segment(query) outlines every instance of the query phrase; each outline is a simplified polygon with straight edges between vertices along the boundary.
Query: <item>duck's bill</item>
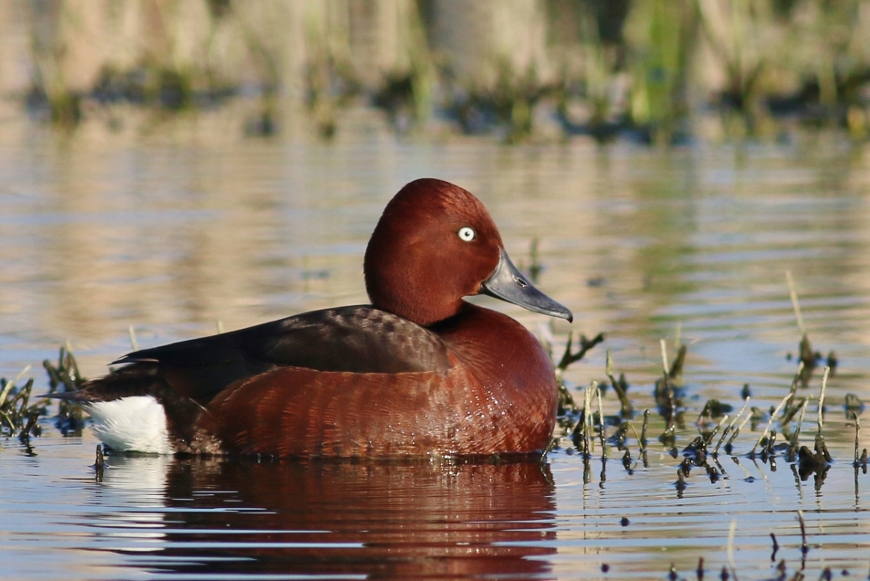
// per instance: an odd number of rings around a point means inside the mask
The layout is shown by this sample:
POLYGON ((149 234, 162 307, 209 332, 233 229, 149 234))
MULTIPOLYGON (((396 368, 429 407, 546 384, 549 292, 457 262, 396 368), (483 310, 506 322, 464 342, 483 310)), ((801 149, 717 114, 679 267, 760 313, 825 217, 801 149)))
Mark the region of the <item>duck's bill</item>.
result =
POLYGON ((504 249, 500 249, 500 257, 498 265, 492 275, 482 283, 482 292, 489 295, 525 308, 531 311, 573 321, 573 316, 570 310, 552 299, 533 286, 528 280, 513 264, 504 249))

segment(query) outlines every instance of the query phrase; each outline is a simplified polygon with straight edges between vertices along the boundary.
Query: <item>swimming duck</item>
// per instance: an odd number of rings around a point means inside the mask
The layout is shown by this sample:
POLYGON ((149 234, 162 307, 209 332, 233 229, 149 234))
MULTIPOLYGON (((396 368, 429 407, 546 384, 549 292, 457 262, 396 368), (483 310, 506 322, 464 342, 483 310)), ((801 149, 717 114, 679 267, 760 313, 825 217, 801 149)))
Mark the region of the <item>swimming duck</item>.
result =
POLYGON ((386 207, 370 239, 364 258, 364 279, 371 305, 348 306, 309 312, 231 332, 133 352, 112 363, 125 366, 62 397, 80 402, 93 419, 93 433, 114 451, 171 454, 253 454, 286 457, 365 457, 468 456, 539 453, 548 444, 555 422, 558 389, 551 360, 536 337, 507 315, 464 301, 463 297, 483 293, 543 314, 572 321, 572 312, 536 289, 510 261, 495 224, 481 202, 468 191, 439 179, 419 179, 403 187, 386 207))

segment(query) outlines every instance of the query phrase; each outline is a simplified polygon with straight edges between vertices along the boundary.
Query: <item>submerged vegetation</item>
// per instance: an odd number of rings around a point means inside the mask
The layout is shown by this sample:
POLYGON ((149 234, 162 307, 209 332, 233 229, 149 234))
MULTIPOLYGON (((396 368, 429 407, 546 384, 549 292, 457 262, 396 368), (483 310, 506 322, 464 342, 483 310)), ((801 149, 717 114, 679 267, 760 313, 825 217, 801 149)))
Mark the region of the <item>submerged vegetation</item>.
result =
MULTIPOLYGON (((0 436, 6 437, 15 436, 26 446, 30 447, 30 438, 41 436, 42 428, 38 422, 39 418, 49 413, 50 395, 79 389, 85 380, 79 373, 78 366, 68 345, 60 348, 57 364, 44 360, 43 365, 48 375, 49 391, 44 395, 36 397, 36 401, 31 402, 34 379, 30 377, 22 387, 17 387, 17 383, 30 371, 30 365, 14 380, 0 379, 0 436)), ((80 407, 65 400, 59 400, 53 425, 64 435, 73 435, 80 436, 84 425, 83 413, 80 407)))
MULTIPOLYGON (((741 453, 753 461, 759 460, 775 470, 777 458, 782 456, 791 466, 797 479, 803 481, 813 476, 816 490, 820 490, 833 460, 824 440, 825 390, 836 359, 832 353, 824 369, 816 405, 816 428, 811 449, 800 440, 805 413, 814 396, 797 397, 797 389, 808 385, 822 355, 801 357, 789 390, 780 403, 766 412, 750 406, 751 396, 748 384, 740 391, 744 402, 738 413, 731 418, 732 406, 712 399, 705 403, 695 424, 699 434, 680 451, 677 445, 677 432, 685 429, 687 407, 682 379, 688 348, 681 344, 674 359, 669 363, 665 341, 661 340, 662 374, 653 387, 653 395, 663 430, 658 439, 673 459, 680 459, 675 486, 679 495, 685 489, 690 472, 695 468, 702 468, 712 483, 727 473, 719 462, 720 448, 726 455, 736 456, 735 441, 749 421, 754 432, 765 418, 766 423, 750 449, 741 453), (772 427, 777 423, 783 439, 777 444, 777 431, 772 427)), ((564 354, 556 366, 560 397, 556 432, 543 457, 568 443, 567 452, 581 454, 584 465, 584 482, 591 482, 591 461, 595 452, 595 441, 599 441, 603 468, 610 449, 620 453, 623 467, 632 473, 638 461, 633 459, 629 445, 629 432, 634 438, 639 461, 648 466, 647 456, 650 409, 643 411, 640 435, 631 420, 636 419, 634 409, 627 395, 629 385, 624 375, 615 380, 612 359, 608 350, 606 361, 607 382, 593 381, 583 389, 583 406, 578 405, 563 377, 567 368, 604 340, 603 333, 590 340, 581 335, 581 350, 572 353, 572 335, 568 339, 564 354), (619 403, 619 413, 604 416, 602 402, 603 388, 609 385, 613 388, 619 403), (607 436, 608 426, 615 428, 613 435, 607 436)), ((868 450, 860 447, 860 425, 858 415, 864 405, 856 395, 848 394, 843 405, 855 428, 854 455, 852 461, 857 486, 858 471, 867 474, 868 450)), ((790 294, 801 335, 799 347, 802 353, 813 353, 801 314, 791 275, 787 273, 790 294)))
POLYGON ((355 2, 348 0, 241 2, 237 0, 136 0, 122 3, 55 0, 37 3, 10 3, 0 8, 7 27, 20 26, 27 34, 1 35, 5 55, 26 55, 26 70, 0 78, 0 93, 24 99, 31 111, 68 127, 93 117, 120 131, 126 120, 119 107, 130 104, 169 114, 218 106, 235 96, 249 104, 241 129, 248 134, 273 135, 296 110, 325 138, 342 130, 344 111, 356 105, 383 110, 386 121, 398 132, 494 134, 509 142, 532 138, 558 139, 581 133, 602 142, 623 137, 654 144, 682 143, 694 139, 787 138, 796 127, 840 127, 856 140, 867 139, 870 74, 870 0, 693 0, 682 2, 663 0, 414 0, 355 2))
MULTIPOLYGON (((707 400, 694 424, 699 434, 680 450, 677 445, 677 428, 684 432, 687 409, 681 384, 688 349, 682 344, 674 360, 669 363, 665 341, 661 340, 663 362, 662 377, 655 382, 653 393, 664 430, 658 439, 674 460, 679 460, 674 485, 678 499, 690 484, 690 474, 697 469, 713 484, 728 474, 719 460, 728 457, 739 466, 741 457, 769 465, 771 471, 777 471, 777 458, 783 458, 789 465, 798 483, 813 477, 814 490, 821 491, 827 474, 834 461, 825 443, 824 435, 825 391, 833 366, 825 366, 816 402, 816 428, 811 449, 800 440, 804 415, 813 396, 797 397, 798 387, 807 388, 821 355, 800 359, 789 391, 777 406, 766 412, 749 407, 751 397, 748 384, 740 392, 745 402, 738 413, 731 418, 732 407, 715 400, 707 400), (741 452, 736 452, 736 439, 749 421, 753 432, 766 416, 767 421, 757 438, 743 440, 745 447, 741 452), (782 433, 782 441, 778 443, 775 422, 782 433)), ((601 463, 600 481, 605 482, 607 460, 616 452, 625 471, 632 475, 640 462, 644 468, 649 467, 647 435, 650 429, 650 409, 636 418, 626 395, 629 385, 623 374, 614 380, 613 365, 609 350, 606 359, 606 373, 620 403, 619 413, 605 416, 602 404, 602 390, 596 380, 580 390, 584 395, 582 406, 577 405, 562 377, 570 364, 577 361, 603 338, 601 334, 591 341, 581 338, 581 351, 572 354, 570 336, 564 355, 557 367, 560 393, 560 407, 556 432, 541 461, 554 450, 562 448, 569 454, 579 454, 582 460, 584 484, 593 482, 592 463, 598 444, 601 463), (633 436, 636 453, 632 455, 629 434, 633 436), (632 420, 641 420, 640 434, 632 420)), ((776 579, 782 581, 804 579, 810 550, 802 511, 796 510, 801 533, 800 562, 790 567, 784 558, 776 559, 780 547, 774 534, 770 533, 772 544, 771 563, 776 563, 776 579)), ((855 394, 848 394, 843 405, 852 420, 855 431, 853 465, 856 492, 859 474, 868 474, 868 449, 860 447, 860 424, 858 414, 864 405, 855 394)), ((733 558, 736 519, 731 522, 727 551, 729 565, 723 565, 718 579, 738 579, 739 569, 733 558)), ((788 280, 795 312, 801 332, 800 351, 812 353, 792 281, 788 274, 788 280)), ((707 570, 701 556, 694 574, 699 581, 712 571, 707 570)), ((665 577, 669 579, 684 579, 673 564, 665 577)), ((833 579, 833 571, 828 566, 819 579, 833 579)), ((624 517, 621 526, 629 526, 630 522, 624 517)), ((851 575, 850 571, 842 569, 840 575, 851 575)))
POLYGON ((33 378, 28 379, 24 385, 17 387, 16 385, 29 370, 27 366, 15 380, 0 379, 0 435, 5 436, 17 435, 23 443, 27 443, 31 435, 36 436, 40 435, 41 430, 37 423, 39 416, 47 413, 47 401, 43 400, 34 403, 30 403, 31 394, 34 381, 33 378))

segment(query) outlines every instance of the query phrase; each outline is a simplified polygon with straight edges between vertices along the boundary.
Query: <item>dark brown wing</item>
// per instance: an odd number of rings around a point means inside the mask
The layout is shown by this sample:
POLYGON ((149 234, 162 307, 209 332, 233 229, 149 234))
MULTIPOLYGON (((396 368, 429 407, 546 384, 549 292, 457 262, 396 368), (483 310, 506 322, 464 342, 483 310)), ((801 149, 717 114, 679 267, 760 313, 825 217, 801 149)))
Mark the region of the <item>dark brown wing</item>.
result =
POLYGON ((115 364, 136 363, 156 366, 167 383, 182 394, 204 404, 231 383, 281 366, 291 366, 323 371, 334 371, 358 373, 395 373, 446 370, 450 366, 445 346, 436 334, 407 320, 369 306, 351 306, 311 312, 235 331, 133 352, 117 360, 115 364))

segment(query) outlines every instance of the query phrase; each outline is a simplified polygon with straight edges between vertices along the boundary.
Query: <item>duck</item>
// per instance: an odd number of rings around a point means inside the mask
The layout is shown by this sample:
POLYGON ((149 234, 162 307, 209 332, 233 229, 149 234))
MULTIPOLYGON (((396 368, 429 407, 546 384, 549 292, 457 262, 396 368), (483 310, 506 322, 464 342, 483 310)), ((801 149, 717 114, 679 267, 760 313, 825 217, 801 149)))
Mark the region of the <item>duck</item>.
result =
POLYGON ((79 403, 92 419, 91 430, 112 452, 189 455, 248 455, 284 458, 386 458, 477 457, 540 454, 549 443, 555 425, 558 395, 553 362, 539 340, 512 317, 464 299, 472 295, 487 295, 544 315, 574 321, 571 311, 536 288, 510 260, 496 225, 482 203, 466 189, 440 179, 424 178, 409 182, 389 201, 368 242, 363 261, 363 278, 370 303, 312 311, 238 330, 135 351, 112 362, 115 370, 59 397, 79 403))

